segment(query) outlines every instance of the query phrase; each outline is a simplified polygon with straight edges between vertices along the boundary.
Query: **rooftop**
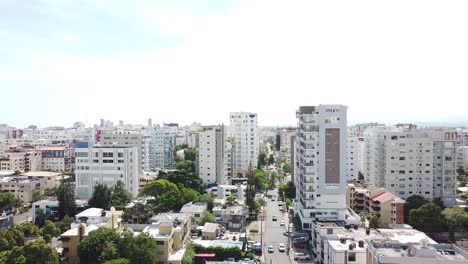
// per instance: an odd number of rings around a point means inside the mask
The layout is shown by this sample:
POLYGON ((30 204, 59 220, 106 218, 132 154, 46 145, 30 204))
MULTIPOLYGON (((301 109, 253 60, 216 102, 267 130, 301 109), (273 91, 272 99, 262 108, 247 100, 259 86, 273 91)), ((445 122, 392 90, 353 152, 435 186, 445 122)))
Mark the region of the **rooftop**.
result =
POLYGON ((415 264, 446 264, 450 263, 457 264, 468 263, 467 254, 452 245, 428 245, 419 244, 415 245, 411 245, 408 249, 389 247, 379 248, 375 251, 379 256, 379 260, 381 264, 388 263, 415 264))
POLYGON ((185 254, 186 249, 181 249, 177 251, 169 256, 167 261, 169 262, 173 261, 175 262, 179 261, 180 262, 183 258, 185 254))
POLYGON ((403 200, 397 196, 389 192, 384 192, 372 198, 373 201, 377 201, 381 203, 384 203, 390 201, 394 199, 398 201, 404 202, 404 200, 403 200))
POLYGON ((204 247, 221 247, 225 248, 234 247, 238 247, 242 250, 243 242, 228 240, 193 240, 193 243, 200 245, 204 247))
POLYGON ((181 222, 178 224, 185 224, 188 220, 190 217, 190 215, 186 213, 162 213, 152 217, 151 220, 152 222, 163 223, 161 222, 174 223, 174 221, 176 221, 181 222))
POLYGON ((185 204, 180 211, 182 213, 202 213, 206 211, 207 209, 207 204, 205 203, 195 203, 192 202, 185 204))
MULTIPOLYGON (((67 237, 74 236, 78 236, 78 227, 76 227, 69 230, 62 234, 61 233, 61 237, 67 237)), ((87 225, 83 224, 84 227, 85 225, 85 231, 84 236, 86 236, 91 232, 98 229, 99 227, 95 225, 87 225)))
POLYGON ((84 217, 98 217, 102 216, 102 214, 104 210, 100 208, 89 208, 80 213, 74 216, 77 218, 84 217))
POLYGON ((215 223, 205 223, 204 228, 203 226, 202 232, 214 233, 219 227, 219 225, 215 223))
POLYGON ((63 174, 61 173, 56 172, 42 171, 31 171, 29 172, 28 172, 21 174, 22 176, 35 177, 55 177, 60 176, 63 174))

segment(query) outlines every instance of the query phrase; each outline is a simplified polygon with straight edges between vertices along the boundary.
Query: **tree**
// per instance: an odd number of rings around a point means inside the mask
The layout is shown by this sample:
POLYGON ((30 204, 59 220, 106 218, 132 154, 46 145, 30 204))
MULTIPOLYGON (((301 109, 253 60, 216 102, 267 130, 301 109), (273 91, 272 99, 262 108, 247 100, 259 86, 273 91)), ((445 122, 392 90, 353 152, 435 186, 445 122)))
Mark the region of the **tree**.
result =
POLYGON ((267 181, 265 172, 262 170, 258 170, 258 169, 254 171, 253 178, 253 183, 256 189, 258 190, 262 190, 266 189, 266 183, 267 181))
POLYGON ((230 196, 226 198, 226 205, 231 206, 235 205, 236 203, 237 205, 237 197, 233 196, 230 196))
POLYGON ((34 224, 29 222, 25 222, 25 223, 15 226, 23 232, 24 236, 36 236, 40 233, 40 229, 34 224))
POLYGON ((74 189, 73 185, 69 182, 64 182, 58 187, 57 192, 57 199, 59 203, 59 208, 60 218, 62 218, 66 215, 73 217, 76 215, 77 210, 74 189))
POLYGON ((118 210, 123 210, 128 203, 132 201, 132 197, 131 193, 126 190, 123 182, 119 180, 114 186, 112 191, 111 200, 111 205, 115 207, 118 210))
POLYGON ((380 223, 378 217, 376 215, 372 215, 371 217, 370 215, 369 222, 369 227, 372 228, 377 229, 375 228, 380 228, 380 223))
POLYGON ((42 200, 44 197, 44 195, 42 191, 34 191, 33 194, 32 198, 33 202, 36 202, 42 200))
POLYGON ((133 223, 133 219, 137 217, 137 223, 147 223, 150 218, 151 218, 153 214, 152 214, 150 206, 148 206, 144 204, 137 202, 134 206, 130 208, 126 208, 124 211, 123 218, 124 222, 129 222, 133 223))
POLYGON ((112 192, 111 187, 110 189, 107 185, 101 184, 97 184, 94 186, 94 190, 92 196, 88 202, 88 203, 90 207, 101 208, 107 210, 109 210, 111 206, 112 192))
POLYGON ((0 252, 3 251, 11 250, 15 247, 19 246, 23 246, 25 242, 25 236, 23 230, 18 225, 14 225, 7 229, 0 230, 0 252))
POLYGON ((197 152, 195 148, 188 148, 184 150, 184 159, 188 161, 192 161, 195 162, 196 160, 197 152))
POLYGON ((142 191, 142 195, 153 196, 155 199, 148 201, 148 204, 152 206, 153 212, 158 213, 165 212, 173 210, 179 210, 182 206, 184 201, 181 199, 182 195, 177 185, 167 180, 162 179, 160 180, 153 181, 145 185, 142 191))
POLYGON ((130 263, 134 264, 138 264, 155 263, 156 259, 156 253, 157 248, 155 240, 146 233, 142 233, 138 236, 134 236, 132 232, 126 232, 119 242, 118 246, 121 257, 124 257, 130 260, 130 263))
POLYGON ((405 223, 409 223, 410 210, 419 208, 423 205, 428 203, 428 201, 423 197, 419 195, 413 195, 407 198, 404 210, 404 217, 405 223))
POLYGON ((55 197, 57 194, 57 187, 53 187, 52 189, 46 189, 44 192, 44 196, 49 197, 55 197))
POLYGON ((47 243, 43 240, 40 239, 33 242, 27 243, 22 249, 23 255, 26 259, 26 264, 34 264, 38 263, 51 264, 59 264, 59 256, 57 251, 53 248, 46 244, 47 243))
POLYGON ((275 163, 275 159, 273 154, 270 154, 268 160, 268 164, 271 165, 275 163))
POLYGON ((119 259, 115 259, 109 260, 103 263, 106 264, 130 264, 130 261, 128 259, 124 258, 117 258, 119 259))
POLYGON ((446 207, 443 202, 442 198, 440 197, 436 197, 438 198, 434 198, 432 202, 433 203, 440 207, 442 211, 443 210, 446 208, 446 207))
POLYGON ((194 262, 194 257, 196 253, 194 250, 194 246, 192 244, 187 247, 186 252, 182 260, 182 264, 193 264, 194 262))
POLYGON ((78 253, 81 263, 89 263, 91 264, 105 261, 114 258, 118 258, 118 251, 116 247, 119 243, 120 237, 115 231, 107 228, 100 228, 96 230, 91 232, 90 232, 88 237, 84 238, 81 242, 78 247, 78 253))
POLYGON ((204 225, 206 223, 214 223, 216 222, 215 219, 214 215, 209 212, 205 211, 201 219, 200 220, 199 225, 204 225))
POLYGON ((7 192, 4 193, 0 192, 0 211, 5 211, 10 210, 15 207, 19 206, 19 201, 13 193, 7 192))
POLYGON ((409 221, 410 225, 419 230, 425 232, 432 233, 439 232, 443 230, 442 226, 441 217, 441 209, 436 205, 432 203, 427 203, 417 209, 411 209, 409 221))
POLYGON ((75 220, 74 218, 67 215, 65 215, 65 216, 61 221, 55 222, 55 225, 60 229, 62 233, 65 232, 70 229, 71 225, 75 220))
POLYGON ((284 173, 286 174, 290 174, 291 172, 291 167, 289 163, 284 163, 282 167, 284 173))
POLYGON ((465 174, 465 170, 463 166, 459 166, 456 171, 457 171, 458 177, 463 177, 465 174))
POLYGON ((22 172, 19 170, 15 170, 14 173, 15 176, 17 176, 21 174, 22 172))
POLYGON ((201 178, 197 175, 191 172, 185 171, 186 170, 182 170, 180 171, 176 171, 162 172, 162 170, 159 174, 158 180, 166 180, 170 182, 178 185, 181 184, 186 187, 189 188, 193 189, 199 192, 203 192, 204 191, 203 182, 201 178))
POLYGON ((43 209, 40 208, 37 213, 37 215, 36 215, 34 224, 40 228, 44 226, 46 219, 46 217, 43 209))
POLYGON ((290 208, 290 207, 292 203, 291 199, 290 198, 286 198, 285 200, 285 204, 287 209, 290 208))
POLYGON ((214 206, 214 194, 206 193, 202 195, 201 195, 198 200, 197 202, 206 203, 207 205, 207 210, 211 212, 214 206))
POLYGON ((46 243, 51 243, 53 237, 56 237, 60 235, 61 233, 61 231, 54 223, 50 221, 46 221, 44 226, 40 231, 41 234, 46 243))
POLYGON ((283 195, 283 192, 285 197, 285 198, 294 199, 296 195, 296 189, 293 183, 291 182, 287 182, 287 183, 279 185, 278 190, 279 195, 283 195))
POLYGON ((193 161, 189 160, 183 160, 176 163, 176 169, 181 171, 185 171, 191 173, 195 173, 196 165, 197 164, 193 161))
POLYGON ((454 233, 457 231, 467 231, 468 229, 468 212, 466 212, 463 208, 459 207, 452 207, 454 208, 449 208, 445 209, 442 213, 443 221, 447 226, 449 230, 449 232, 450 238, 452 242, 455 242, 455 238, 454 233))
POLYGON ((260 169, 264 167, 267 163, 266 158, 266 154, 263 152, 261 152, 258 157, 258 160, 257 169, 260 169))

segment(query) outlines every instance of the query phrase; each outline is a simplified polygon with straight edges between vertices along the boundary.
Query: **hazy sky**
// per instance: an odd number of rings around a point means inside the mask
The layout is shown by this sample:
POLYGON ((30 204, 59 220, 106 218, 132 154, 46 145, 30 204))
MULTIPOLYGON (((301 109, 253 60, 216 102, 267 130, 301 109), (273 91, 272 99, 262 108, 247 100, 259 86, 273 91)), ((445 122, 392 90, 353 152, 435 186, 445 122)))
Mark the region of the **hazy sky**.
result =
POLYGON ((146 123, 147 118, 153 118, 153 123, 172 122, 186 124, 196 121, 205 124, 228 123, 230 111, 250 111, 259 113, 259 125, 279 125, 296 124, 295 113, 298 106, 333 103, 349 105, 348 120, 389 122, 402 121, 468 122, 468 1, 252 1, 182 1, 54 0, 36 1, 0 0, 0 122, 20 127, 32 124, 41 126, 54 125, 70 126, 74 121, 83 120, 90 126, 103 118, 115 121, 121 119, 128 123, 146 123))

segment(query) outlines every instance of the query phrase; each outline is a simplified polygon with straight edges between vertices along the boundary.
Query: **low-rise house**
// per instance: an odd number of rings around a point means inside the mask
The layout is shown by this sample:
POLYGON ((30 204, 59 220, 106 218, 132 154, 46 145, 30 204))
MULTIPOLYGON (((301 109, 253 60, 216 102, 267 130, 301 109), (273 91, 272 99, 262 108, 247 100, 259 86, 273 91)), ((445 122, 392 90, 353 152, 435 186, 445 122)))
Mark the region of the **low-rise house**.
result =
POLYGON ((183 257, 185 254, 186 246, 189 240, 190 234, 190 228, 192 217, 190 214, 178 213, 162 213, 164 214, 159 214, 151 218, 152 224, 144 228, 143 232, 149 234, 156 242, 157 246, 156 259, 157 257, 156 263, 163 264, 181 264, 183 257))
POLYGON ((122 231, 123 227, 122 220, 123 211, 116 211, 114 207, 112 207, 111 210, 107 211, 103 209, 99 208, 91 208, 87 209, 80 213, 75 216, 75 222, 71 224, 71 228, 78 227, 81 223, 85 223, 88 225, 95 225, 99 227, 103 227, 110 228, 117 230, 118 232, 122 231))
POLYGON ((70 177, 65 175, 61 173, 44 171, 30 171, 32 172, 27 172, 22 174, 22 176, 25 176, 29 178, 35 178, 44 179, 45 183, 45 189, 53 189, 54 187, 58 187, 64 179, 68 179, 70 177))
POLYGON ((243 205, 235 205, 230 207, 224 206, 220 206, 213 208, 213 213, 218 223, 222 223, 226 225, 229 229, 240 229, 245 227, 247 216, 248 218, 248 208, 243 205))
POLYGON ((196 203, 190 202, 182 206, 180 212, 183 213, 187 213, 192 215, 194 223, 195 222, 199 222, 203 216, 203 215, 207 210, 207 204, 205 203, 196 203))
POLYGON ((0 192, 9 192, 14 193, 17 198, 23 203, 28 203, 32 202, 33 198, 33 194, 36 192, 43 192, 45 189, 45 180, 43 179, 31 177, 21 176, 16 177, 5 177, 0 180, 0 192))
POLYGON ((98 229, 99 227, 95 225, 88 225, 83 223, 61 234, 59 239, 62 243, 62 255, 65 263, 74 264, 79 263, 78 250, 78 246, 81 241, 88 236, 90 232, 98 229))
POLYGON ((219 227, 219 224, 213 223, 205 223, 202 230, 202 235, 203 239, 210 240, 214 240, 218 237, 219 237, 221 230, 219 227))
POLYGON ((368 186, 364 183, 355 181, 356 182, 349 183, 347 187, 347 205, 358 214, 362 212, 371 215, 376 215, 383 226, 387 226, 391 224, 404 224, 404 209, 405 201, 399 197, 383 188, 377 188, 368 186))

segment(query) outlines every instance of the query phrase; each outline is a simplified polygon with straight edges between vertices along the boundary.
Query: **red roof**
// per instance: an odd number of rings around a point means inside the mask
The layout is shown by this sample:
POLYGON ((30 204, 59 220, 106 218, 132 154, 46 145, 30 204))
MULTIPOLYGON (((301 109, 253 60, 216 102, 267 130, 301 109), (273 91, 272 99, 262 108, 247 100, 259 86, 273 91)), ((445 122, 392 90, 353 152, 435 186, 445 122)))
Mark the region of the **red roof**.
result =
POLYGON ((200 254, 195 254, 195 257, 206 258, 213 258, 217 255, 213 253, 198 253, 200 254))
POLYGON ((372 198, 373 201, 377 201, 381 203, 384 203, 389 201, 396 197, 398 197, 389 192, 385 192, 372 198))

